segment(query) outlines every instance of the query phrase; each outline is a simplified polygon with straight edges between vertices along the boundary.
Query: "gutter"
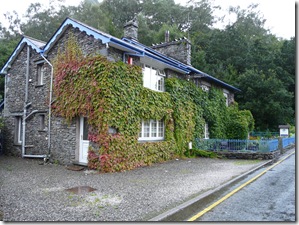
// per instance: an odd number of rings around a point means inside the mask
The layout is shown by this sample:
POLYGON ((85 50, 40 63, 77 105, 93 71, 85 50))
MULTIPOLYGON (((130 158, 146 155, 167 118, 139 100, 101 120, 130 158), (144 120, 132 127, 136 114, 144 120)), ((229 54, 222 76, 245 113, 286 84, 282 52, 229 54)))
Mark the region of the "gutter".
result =
POLYGON ((46 155, 27 155, 26 152, 26 147, 30 147, 28 146, 26 146, 26 120, 34 114, 40 111, 38 110, 33 110, 28 116, 27 113, 27 108, 33 103, 29 102, 28 104, 28 89, 29 81, 30 63, 30 46, 27 45, 27 54, 26 71, 26 75, 25 73, 26 78, 25 83, 25 96, 23 112, 22 123, 22 158, 26 157, 35 158, 45 158, 48 156, 46 155))

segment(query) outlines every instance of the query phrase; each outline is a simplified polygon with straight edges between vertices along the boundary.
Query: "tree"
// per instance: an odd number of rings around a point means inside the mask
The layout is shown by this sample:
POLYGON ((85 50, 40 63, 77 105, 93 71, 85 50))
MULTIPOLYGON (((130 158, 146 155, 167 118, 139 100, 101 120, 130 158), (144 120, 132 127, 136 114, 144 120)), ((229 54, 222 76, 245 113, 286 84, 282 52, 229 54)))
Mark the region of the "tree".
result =
MULTIPOLYGON (((0 40, 0 69, 3 67, 17 45, 20 39, 20 37, 18 34, 14 34, 10 32, 8 28, 3 27, 1 23, 0 24, 0 31, 1 35, 0 40)), ((0 100, 2 100, 4 96, 4 76, 1 75, 0 78, 0 100)))
POLYGON ((39 40, 48 41, 61 23, 67 17, 71 17, 107 33, 120 38, 123 36, 123 27, 126 22, 134 18, 138 19, 139 27, 138 38, 141 43, 150 46, 154 43, 165 42, 164 35, 166 30, 170 30, 170 41, 175 38, 188 37, 192 44, 192 65, 196 68, 239 88, 243 91, 234 95, 241 109, 251 109, 259 129, 270 128, 276 130, 278 124, 287 121, 294 121, 295 103, 295 38, 288 40, 279 39, 264 27, 265 20, 258 10, 258 5, 252 4, 246 10, 239 7, 231 7, 227 13, 236 15, 236 21, 229 24, 223 29, 217 29, 212 26, 219 18, 213 15, 214 9, 211 4, 211 0, 190 0, 186 6, 177 5, 174 0, 104 0, 100 2, 96 0, 84 0, 77 6, 71 6, 67 7, 63 5, 63 0, 52 0, 47 8, 38 3, 30 4, 24 17, 20 18, 16 12, 6 13, 6 18, 10 24, 7 28, 0 25, 0 63, 4 64, 17 44, 22 34, 28 35, 39 40), (265 112, 265 108, 273 114, 274 121, 265 112), (275 90, 275 94, 271 92, 271 87, 275 90), (261 91, 266 93, 258 95, 261 91), (280 118, 281 114, 285 118, 280 118), (261 116, 266 116, 263 120, 261 116))
POLYGON ((292 108, 293 108, 295 112, 295 73, 296 75, 295 66, 295 54, 296 48, 295 39, 294 37, 289 40, 284 40, 282 41, 282 45, 279 52, 276 55, 276 61, 277 67, 276 71, 279 78, 284 84, 286 88, 286 90, 293 94, 292 104, 292 108))
POLYGON ((104 9, 103 2, 102 4, 95 0, 91 1, 92 0, 83 0, 77 8, 74 13, 74 18, 87 24, 95 28, 108 33, 112 35, 119 35, 119 33, 117 29, 113 26, 113 22, 111 16, 109 16, 109 12, 105 10, 104 9))
POLYGON ((294 111, 292 108, 292 101, 293 95, 285 89, 285 87, 282 82, 276 76, 275 71, 271 70, 266 72, 254 70, 247 70, 244 74, 240 75, 239 80, 240 88, 242 91, 238 96, 237 101, 244 103, 239 107, 242 109, 247 109, 251 111, 255 120, 256 128, 258 130, 264 130, 268 129, 271 130, 276 131, 279 124, 285 124, 290 123, 293 117, 294 111))
POLYGON ((53 34, 58 28, 62 22, 67 16, 72 16, 74 7, 66 7, 60 4, 60 9, 61 10, 57 11, 55 5, 54 6, 55 1, 51 1, 49 7, 43 8, 40 3, 31 3, 26 12, 25 18, 28 22, 20 24, 21 33, 26 34, 31 36, 39 40, 47 42, 51 38, 53 34))

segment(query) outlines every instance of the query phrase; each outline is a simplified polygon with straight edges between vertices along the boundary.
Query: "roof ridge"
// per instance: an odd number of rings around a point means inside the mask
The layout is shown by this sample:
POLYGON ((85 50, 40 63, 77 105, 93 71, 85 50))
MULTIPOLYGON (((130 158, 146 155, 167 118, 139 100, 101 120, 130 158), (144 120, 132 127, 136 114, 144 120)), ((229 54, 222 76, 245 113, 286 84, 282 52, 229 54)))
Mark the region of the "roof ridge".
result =
POLYGON ((46 42, 44 41, 42 41, 38 39, 25 35, 22 35, 23 37, 34 41, 39 42, 42 44, 46 44, 46 42))

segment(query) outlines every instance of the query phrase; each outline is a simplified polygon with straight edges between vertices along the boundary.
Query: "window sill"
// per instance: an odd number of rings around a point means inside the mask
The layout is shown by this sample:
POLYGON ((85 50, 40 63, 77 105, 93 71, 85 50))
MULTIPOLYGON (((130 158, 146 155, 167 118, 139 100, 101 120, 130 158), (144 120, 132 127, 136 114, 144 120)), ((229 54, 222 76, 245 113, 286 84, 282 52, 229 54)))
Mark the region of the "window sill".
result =
POLYGON ((154 89, 153 89, 149 87, 143 86, 143 87, 153 91, 158 92, 164 93, 165 91, 154 89))
POLYGON ((154 142, 161 142, 166 140, 163 139, 138 139, 138 143, 154 142))
POLYGON ((22 143, 14 143, 13 146, 22 146, 22 143))
POLYGON ((38 132, 46 132, 46 130, 38 130, 38 132))

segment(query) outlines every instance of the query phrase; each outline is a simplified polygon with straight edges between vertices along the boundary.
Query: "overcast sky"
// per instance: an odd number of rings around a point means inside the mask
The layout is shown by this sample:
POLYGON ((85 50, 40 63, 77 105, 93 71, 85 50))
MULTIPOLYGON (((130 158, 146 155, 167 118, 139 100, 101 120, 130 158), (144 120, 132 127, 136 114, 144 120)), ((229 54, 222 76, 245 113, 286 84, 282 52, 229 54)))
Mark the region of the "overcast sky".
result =
MULTIPOLYGON (((291 37, 295 36, 295 3, 298 1, 288 0, 282 0, 284 1, 276 0, 214 0, 215 4, 221 6, 223 10, 227 10, 231 6, 238 6, 238 4, 241 8, 245 8, 252 3, 260 3, 259 10, 266 20, 265 27, 271 30, 271 33, 275 34, 276 36, 288 39, 291 37)), ((10 0, 6 1, 3 1, 0 8, 0 22, 5 25, 5 20, 3 14, 6 12, 11 12, 15 9, 19 15, 24 14, 30 3, 34 3, 39 2, 42 4, 48 5, 51 0, 10 0)), ((82 0, 65 0, 65 5, 78 5, 82 0)), ((176 3, 185 4, 186 0, 175 0, 176 3)), ((222 12, 217 12, 219 16, 222 12)))

